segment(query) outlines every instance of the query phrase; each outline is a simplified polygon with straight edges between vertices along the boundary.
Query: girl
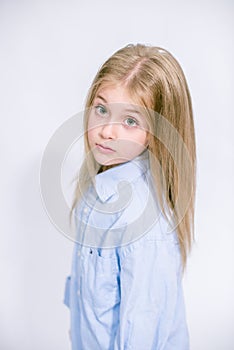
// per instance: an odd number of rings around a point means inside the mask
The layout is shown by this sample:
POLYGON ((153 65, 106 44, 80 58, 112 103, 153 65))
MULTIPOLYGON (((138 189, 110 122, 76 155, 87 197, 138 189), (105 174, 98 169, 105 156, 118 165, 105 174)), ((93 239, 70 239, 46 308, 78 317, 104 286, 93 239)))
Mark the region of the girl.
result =
POLYGON ((67 280, 65 298, 65 304, 70 307, 71 319, 71 341, 73 350, 189 350, 189 344, 182 290, 182 273, 192 241, 193 233, 195 178, 195 140, 191 100, 187 84, 181 67, 172 55, 164 49, 137 44, 124 47, 111 56, 102 66, 96 76, 88 93, 84 120, 86 156, 79 175, 73 206, 77 228, 71 275, 67 280))

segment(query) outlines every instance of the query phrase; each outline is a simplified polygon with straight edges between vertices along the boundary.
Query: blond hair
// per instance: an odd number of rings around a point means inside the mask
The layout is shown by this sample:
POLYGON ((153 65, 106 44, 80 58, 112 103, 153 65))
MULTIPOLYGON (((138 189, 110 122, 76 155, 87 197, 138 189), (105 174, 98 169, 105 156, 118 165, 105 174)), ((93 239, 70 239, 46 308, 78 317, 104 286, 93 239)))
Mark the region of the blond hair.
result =
MULTIPOLYGON (((194 212, 195 190, 196 157, 195 138, 191 98, 185 76, 182 69, 177 61, 169 52, 162 48, 139 44, 135 45, 131 44, 117 51, 102 65, 93 81, 87 96, 84 123, 84 128, 87 132, 87 124, 89 111, 100 88, 109 84, 122 84, 137 103, 145 107, 147 111, 146 116, 150 125, 149 152, 150 169, 159 198, 160 206, 168 218, 176 227, 183 264, 185 266, 188 252, 190 251, 194 235, 194 212)), ((81 192, 85 191, 95 175, 100 171, 100 166, 95 160, 90 149, 86 132, 85 139, 85 147, 86 157, 81 168, 77 185, 72 209, 74 209, 80 197, 81 192)))

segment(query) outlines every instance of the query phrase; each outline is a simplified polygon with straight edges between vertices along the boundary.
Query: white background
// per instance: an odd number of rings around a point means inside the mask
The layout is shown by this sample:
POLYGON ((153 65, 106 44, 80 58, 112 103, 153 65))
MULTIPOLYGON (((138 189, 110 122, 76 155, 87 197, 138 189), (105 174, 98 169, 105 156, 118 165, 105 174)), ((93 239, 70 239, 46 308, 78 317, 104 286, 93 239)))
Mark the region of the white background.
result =
POLYGON ((196 213, 196 242, 189 261, 184 281, 184 286, 192 350, 234 350, 234 255, 233 208, 234 186, 233 132, 234 128, 232 105, 233 79, 233 2, 228 0, 180 1, 105 1, 51 0, 26 1, 0 0, 0 38, 1 60, 0 94, 1 100, 0 114, 1 118, 0 136, 1 168, 1 217, 0 268, 1 276, 0 299, 0 350, 66 350, 70 348, 68 335, 69 321, 69 310, 62 304, 65 276, 69 274, 73 244, 55 229, 46 215, 40 198, 39 175, 40 163, 44 148, 55 130, 70 117, 83 109, 86 92, 97 69, 114 51, 129 43, 148 43, 168 49, 179 60, 186 74, 193 100, 197 141, 198 165, 196 213))

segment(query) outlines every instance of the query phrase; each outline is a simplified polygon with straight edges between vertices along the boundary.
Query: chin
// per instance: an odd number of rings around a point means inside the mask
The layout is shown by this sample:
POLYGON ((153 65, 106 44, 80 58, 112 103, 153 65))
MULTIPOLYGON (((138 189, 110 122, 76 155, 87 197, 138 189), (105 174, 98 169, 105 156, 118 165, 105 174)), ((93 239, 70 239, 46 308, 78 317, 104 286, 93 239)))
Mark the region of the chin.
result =
POLYGON ((119 158, 108 160, 109 159, 103 160, 105 159, 101 159, 98 157, 94 160, 98 161, 96 162, 103 166, 112 166, 127 162, 128 161, 130 160, 123 158, 119 158))

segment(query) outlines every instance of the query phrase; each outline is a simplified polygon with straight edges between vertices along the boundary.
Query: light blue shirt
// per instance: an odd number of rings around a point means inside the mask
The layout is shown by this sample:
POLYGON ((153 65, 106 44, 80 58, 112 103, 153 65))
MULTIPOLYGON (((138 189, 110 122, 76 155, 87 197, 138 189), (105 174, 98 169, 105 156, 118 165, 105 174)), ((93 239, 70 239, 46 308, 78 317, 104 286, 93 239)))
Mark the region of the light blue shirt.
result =
POLYGON ((77 209, 77 242, 74 247, 71 276, 67 278, 64 303, 70 308, 71 322, 71 334, 72 350, 189 350, 189 339, 185 315, 181 276, 181 259, 176 231, 170 232, 168 224, 159 208, 156 194, 153 188, 149 167, 148 154, 145 152, 133 161, 119 165, 95 176, 95 184, 90 187, 77 209))

